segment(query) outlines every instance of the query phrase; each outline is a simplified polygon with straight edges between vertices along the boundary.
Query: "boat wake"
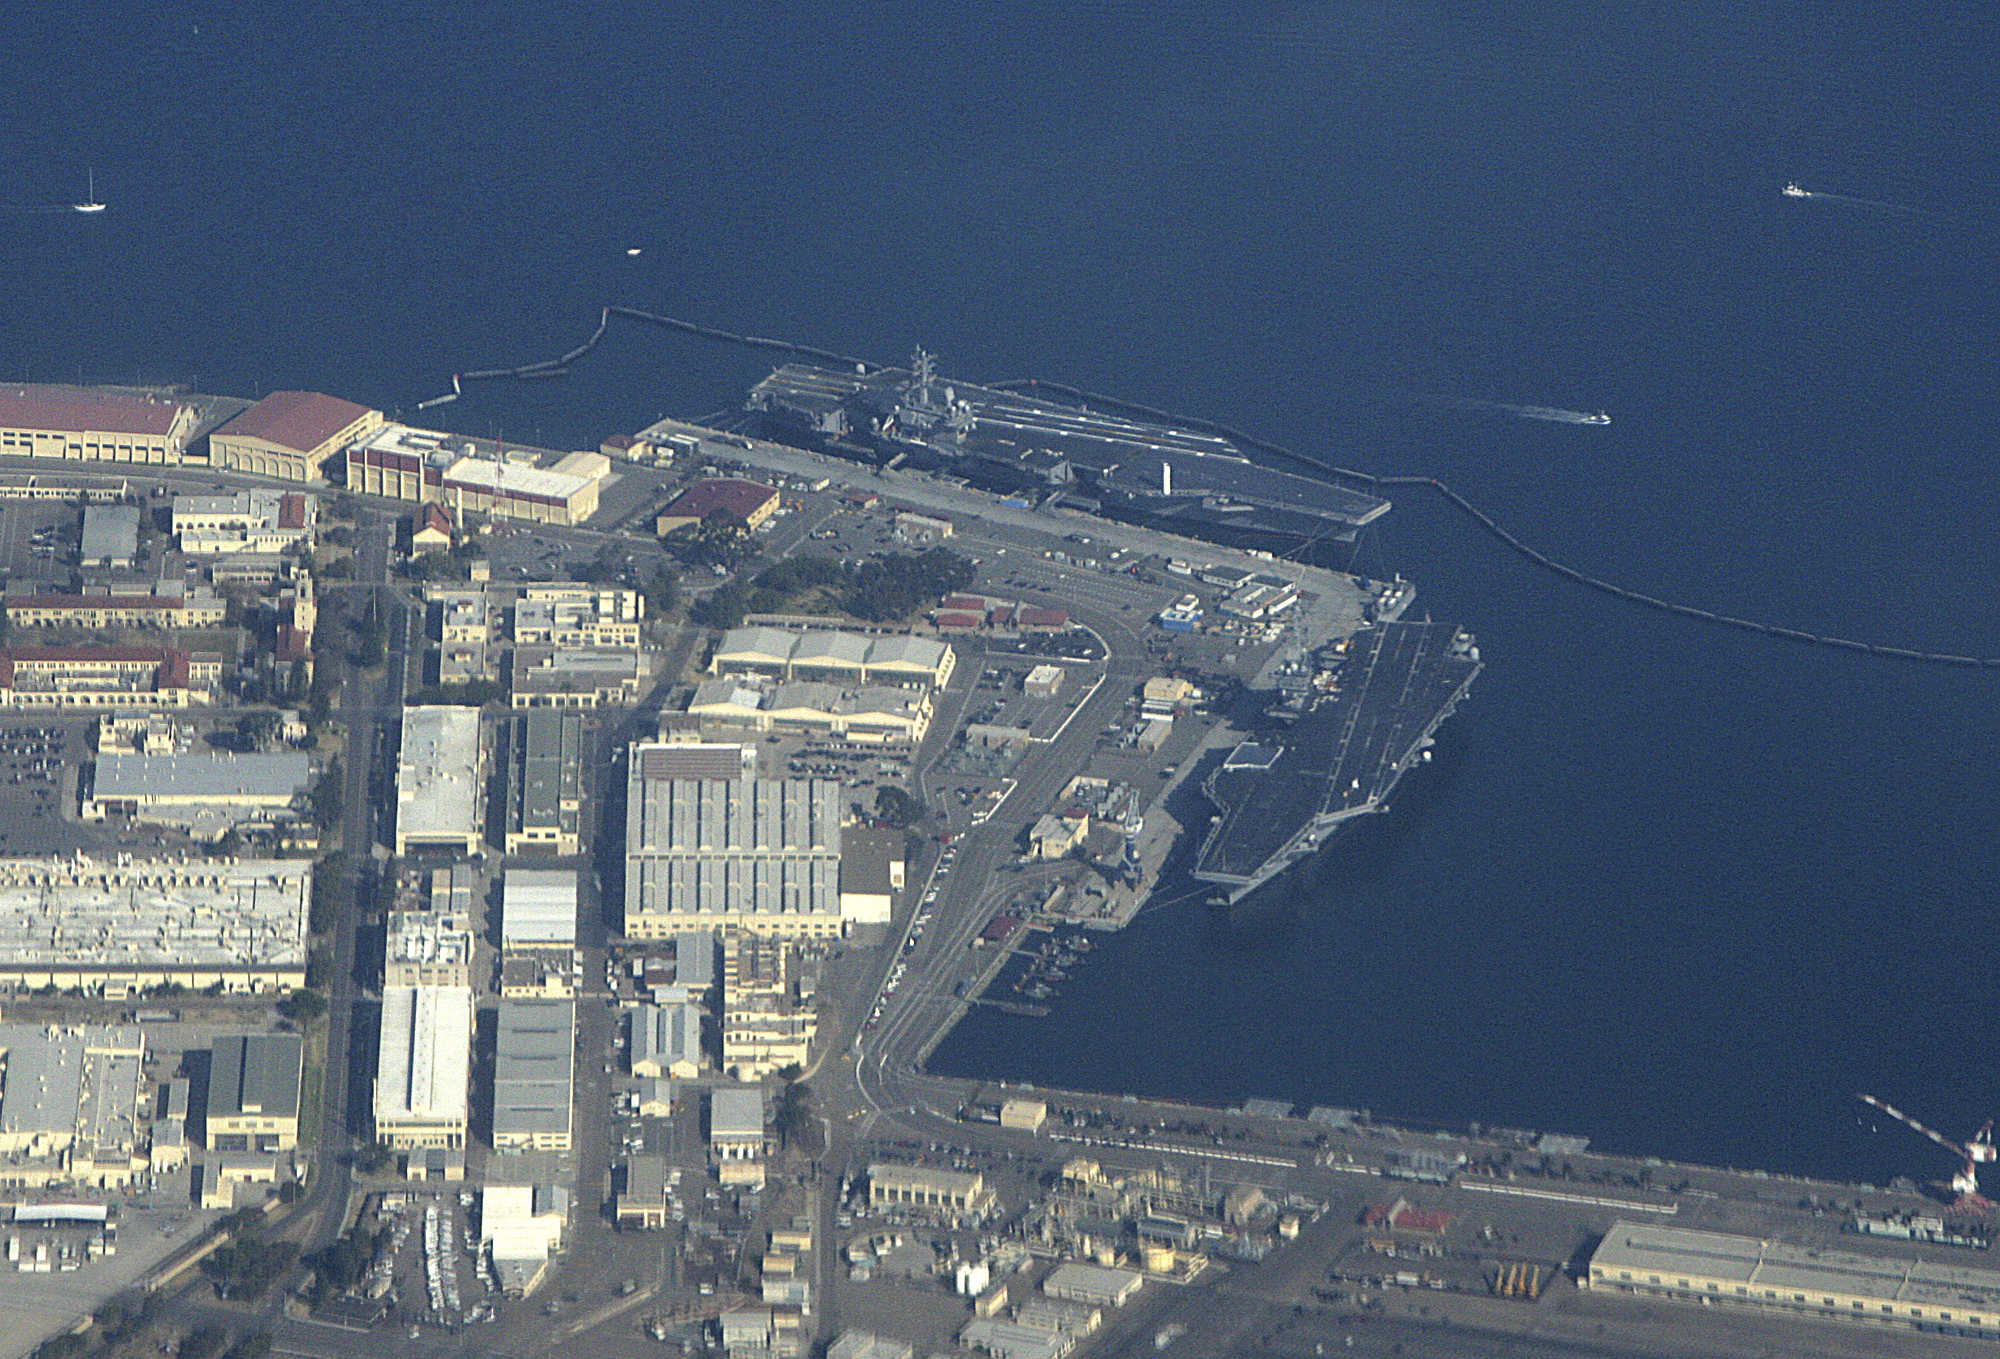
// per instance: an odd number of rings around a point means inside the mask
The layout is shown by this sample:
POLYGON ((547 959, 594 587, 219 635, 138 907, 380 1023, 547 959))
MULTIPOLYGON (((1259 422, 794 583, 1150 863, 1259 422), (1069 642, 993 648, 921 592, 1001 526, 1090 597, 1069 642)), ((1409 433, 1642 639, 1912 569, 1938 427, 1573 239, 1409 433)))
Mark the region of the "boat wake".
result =
POLYGON ((1781 191, 1782 196, 1793 199, 1823 201, 1871 211, 1908 216, 1930 218, 1942 218, 1940 214, 1923 209, 1885 201, 1822 191, 1805 190, 1794 182, 1786 185, 1781 191))
POLYGON ((1601 411, 1595 413, 1566 409, 1465 398, 1438 397, 1429 399, 1438 404, 1465 411, 1506 415, 1518 418, 1539 420, 1566 424, 1600 426, 1609 425, 1612 420, 1608 413, 1601 411))

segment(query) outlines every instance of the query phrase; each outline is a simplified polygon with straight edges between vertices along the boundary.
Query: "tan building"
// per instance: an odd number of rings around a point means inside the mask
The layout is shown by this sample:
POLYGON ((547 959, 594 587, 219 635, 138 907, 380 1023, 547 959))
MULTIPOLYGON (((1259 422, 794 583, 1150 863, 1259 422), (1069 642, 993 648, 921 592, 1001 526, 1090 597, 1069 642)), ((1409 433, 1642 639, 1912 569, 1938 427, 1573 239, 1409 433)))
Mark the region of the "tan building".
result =
POLYGON ((38 648, 15 647, 0 652, 0 708, 166 708, 208 704, 223 664, 219 655, 156 647, 69 646, 38 648))
POLYGON ((752 1087, 716 1087, 710 1093, 710 1152, 722 1184, 761 1186, 764 1180, 764 1159, 766 1148, 764 1100, 760 1089, 752 1087))
POLYGON ((733 930, 725 939, 722 1014, 722 1066, 739 1080, 754 1081, 793 1065, 806 1066, 817 1025, 816 1012, 798 991, 796 945, 791 941, 733 930))
POLYGON ((211 1150, 265 1152, 289 1150, 297 1146, 303 1061, 302 1035, 257 1033, 219 1037, 213 1045, 205 1124, 207 1145, 211 1150))
POLYGON ((198 422, 194 407, 167 398, 56 385, 18 384, 0 387, 0 456, 154 464, 179 464, 186 458, 188 442, 198 422))
POLYGON ((752 674, 783 680, 815 680, 830 684, 944 687, 955 671, 956 657, 950 646, 935 639, 903 635, 871 635, 827 629, 785 629, 760 625, 729 630, 716 646, 708 668, 716 676, 752 674))
POLYGON ((383 414, 343 399, 310 392, 280 391, 270 394, 214 432, 209 438, 211 466, 298 483, 322 478, 325 463, 356 440, 363 439, 383 426, 383 414))
POLYGON ((627 1159, 624 1171, 624 1188, 616 1195, 614 1219, 620 1229, 663 1230, 669 1221, 667 1201, 667 1163, 662 1157, 643 1156, 627 1159))
POLYGON ((936 1221, 950 1223, 981 1214, 994 1204, 994 1193, 979 1173, 955 1171, 927 1166, 874 1163, 868 1169, 870 1210, 905 1209, 936 1221))
POLYGON ((781 504, 778 492, 769 486, 739 478, 709 478, 693 483, 666 506, 656 520, 656 531, 661 537, 682 528, 700 525, 708 514, 723 511, 753 530, 771 517, 781 504))
POLYGON ((458 516, 469 510, 509 518, 563 525, 580 524, 597 511, 600 485, 611 465, 600 453, 557 454, 524 448, 504 450, 492 443, 389 423, 349 450, 346 460, 347 490, 416 502, 439 502, 458 516))
POLYGON ((464 1149, 467 1132, 474 994, 466 987, 384 987, 372 1113, 375 1138, 396 1149, 464 1149))
POLYGON ((472 987, 475 931, 473 918, 465 912, 432 909, 388 912, 386 928, 384 986, 472 987))
POLYGON ((635 589, 568 584, 523 585, 513 608, 512 635, 516 645, 541 645, 559 648, 637 648, 640 643, 645 598, 635 589))
POLYGON ((1043 1101, 1014 1097, 1004 1101, 999 1112, 1000 1125, 1005 1128, 1035 1132, 1039 1132, 1047 1117, 1047 1105, 1043 1101))
POLYGON ((7 1077, 0 1087, 0 1190, 37 1189, 56 1184, 110 1189, 128 1186, 149 1167, 149 1157, 142 1152, 137 1110, 145 1055, 144 1035, 138 1027, 61 1027, 45 1024, 0 1024, 0 1061, 7 1077))
POLYGON ((3 600, 9 623, 19 626, 64 626, 91 629, 141 627, 164 629, 217 627, 225 623, 227 602, 210 590, 203 588, 176 596, 49 594, 9 595, 3 600))
POLYGON ((1872 1254, 1656 1224, 1617 1221, 1600 1240, 1581 1285, 1587 1289, 1704 1306, 1751 1309, 1793 1318, 1842 1321, 1987 1340, 2000 1339, 2000 1271, 1915 1258, 1907 1254, 1872 1254))
POLYGON ((172 529, 184 554, 193 556, 224 557, 246 554, 280 554, 299 546, 311 547, 316 529, 317 501, 312 494, 264 488, 252 488, 229 494, 175 496, 172 511, 172 529))

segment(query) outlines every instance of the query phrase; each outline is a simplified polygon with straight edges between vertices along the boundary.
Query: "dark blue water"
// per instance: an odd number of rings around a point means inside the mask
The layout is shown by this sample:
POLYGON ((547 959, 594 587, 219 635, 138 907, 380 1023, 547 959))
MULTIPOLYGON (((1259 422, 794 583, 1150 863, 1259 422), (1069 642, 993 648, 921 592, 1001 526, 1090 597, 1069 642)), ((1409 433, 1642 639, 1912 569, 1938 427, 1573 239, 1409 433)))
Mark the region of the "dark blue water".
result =
MULTIPOLYGON (((925 5, 441 6, 86 5, 41 15, 0 54, 0 202, 71 201, 94 165, 106 215, 0 214, 0 378, 197 378, 210 391, 312 386, 407 412, 460 368, 544 358, 583 338, 608 300, 892 360, 921 339, 969 377, 1048 376, 1216 417, 1370 470, 1442 475, 1544 549, 1608 577, 1705 606, 1915 647, 2000 652, 1994 489, 1993 19, 1972 5, 990 4, 947 15, 925 5), (1409 399, 1428 394, 1614 411, 1608 431, 1467 414, 1409 399), (1925 212, 1779 198, 1788 181, 1925 212)), ((1540 577, 1436 505, 1410 498, 1366 547, 1373 567, 1415 576, 1426 608, 1476 628, 1491 665, 1415 807, 1329 864, 1296 919, 1222 936, 1199 913, 1163 910, 1101 950, 1049 1021, 973 1024, 940 1054, 949 1069, 1221 1100, 1269 1094, 1423 1120, 1562 1128, 1625 1150, 1872 1178, 1948 1167, 1910 1134, 1867 1131, 1852 1093, 1871 1089, 1959 1132, 2000 1109, 1990 1047, 1998 680, 1811 651, 1645 614, 1540 577)), ((662 412, 696 415, 734 404, 763 367, 754 356, 630 331, 560 385, 491 392, 434 413, 457 429, 582 446, 662 412)))

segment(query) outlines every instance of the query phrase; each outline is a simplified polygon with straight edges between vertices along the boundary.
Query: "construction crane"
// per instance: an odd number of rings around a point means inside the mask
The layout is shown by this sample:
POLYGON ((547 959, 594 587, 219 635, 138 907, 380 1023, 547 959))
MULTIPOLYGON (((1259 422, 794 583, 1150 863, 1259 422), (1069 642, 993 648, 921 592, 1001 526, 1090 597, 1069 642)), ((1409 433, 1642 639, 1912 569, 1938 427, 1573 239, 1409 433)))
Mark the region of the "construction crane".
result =
POLYGON ((1873 1095, 1861 1094, 1860 1099, 1964 1159, 1962 1169, 1948 1181, 1948 1187, 1957 1196, 1951 1206, 1953 1213, 1983 1213, 1992 1211, 1996 1205, 1980 1193, 1977 1168, 1982 1164, 1994 1162, 2000 1153, 1991 1139, 1994 1121, 1989 1119, 1971 1139, 1961 1145, 1873 1095))

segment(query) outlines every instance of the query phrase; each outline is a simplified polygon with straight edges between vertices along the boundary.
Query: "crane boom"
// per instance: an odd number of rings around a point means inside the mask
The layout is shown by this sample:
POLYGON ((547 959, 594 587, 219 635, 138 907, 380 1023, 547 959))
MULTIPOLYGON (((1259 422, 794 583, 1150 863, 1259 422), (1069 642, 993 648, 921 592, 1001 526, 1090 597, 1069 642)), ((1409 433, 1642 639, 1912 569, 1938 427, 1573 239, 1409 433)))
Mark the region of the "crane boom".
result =
POLYGON ((1876 1097, 1864 1093, 1859 1096, 1861 1100, 1897 1120, 1950 1151, 1971 1161, 1976 1159, 1968 1149, 1876 1097))

